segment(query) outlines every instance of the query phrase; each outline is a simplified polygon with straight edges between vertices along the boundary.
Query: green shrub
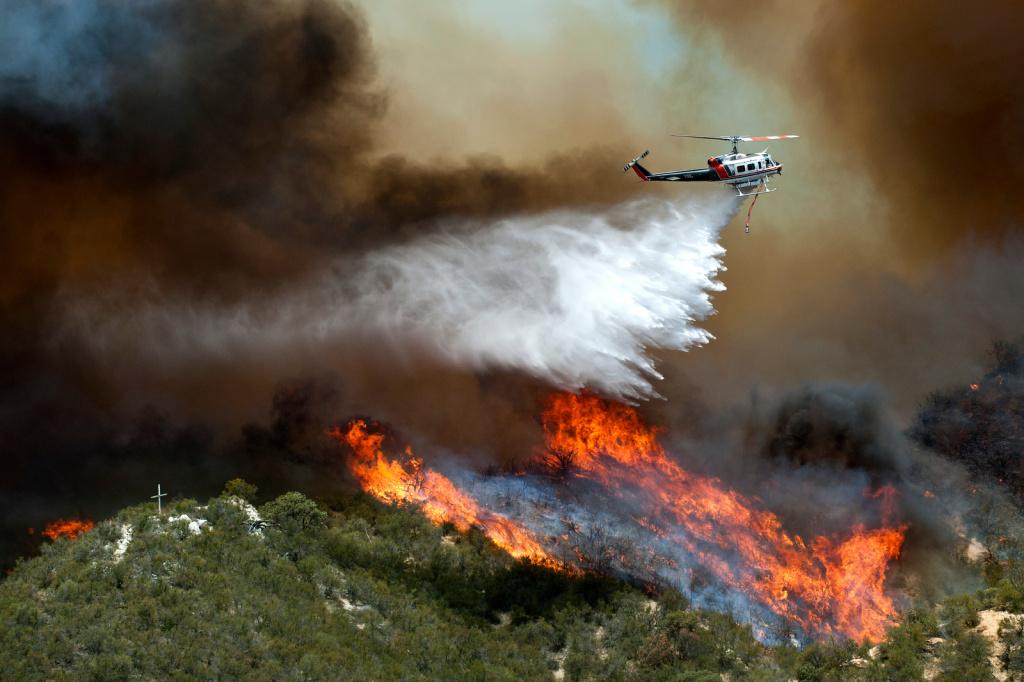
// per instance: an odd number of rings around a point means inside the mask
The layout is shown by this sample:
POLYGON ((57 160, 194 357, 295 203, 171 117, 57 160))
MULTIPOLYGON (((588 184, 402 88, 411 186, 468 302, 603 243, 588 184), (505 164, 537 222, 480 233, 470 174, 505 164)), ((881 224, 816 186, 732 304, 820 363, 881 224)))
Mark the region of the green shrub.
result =
POLYGON ((319 508, 315 502, 298 492, 289 492, 264 505, 260 510, 262 517, 275 527, 287 534, 292 535, 305 531, 313 531, 327 528, 328 514, 319 508))
POLYGON ((238 497, 250 503, 255 503, 258 487, 240 478, 230 479, 225 485, 221 495, 228 497, 238 497))
POLYGON ((940 672, 936 679, 940 682, 987 682, 995 680, 989 661, 990 649, 988 641, 984 636, 972 631, 963 631, 956 638, 945 643, 940 650, 939 659, 940 672))
POLYGON ((1024 619, 1016 618, 1006 618, 1000 624, 998 635, 1003 648, 1000 659, 1004 669, 1014 680, 1024 679, 1024 619))
POLYGON ((961 595, 944 600, 939 613, 939 618, 942 622, 942 627, 947 636, 955 637, 965 629, 976 627, 980 622, 978 614, 979 603, 972 595, 961 595))

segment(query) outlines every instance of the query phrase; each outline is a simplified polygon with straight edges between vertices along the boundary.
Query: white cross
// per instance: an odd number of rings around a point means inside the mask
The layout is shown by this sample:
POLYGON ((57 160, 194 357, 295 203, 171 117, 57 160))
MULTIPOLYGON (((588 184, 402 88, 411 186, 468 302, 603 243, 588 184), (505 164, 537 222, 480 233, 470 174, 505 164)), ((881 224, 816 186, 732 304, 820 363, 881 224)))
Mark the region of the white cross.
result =
POLYGON ((162 508, 161 499, 163 496, 167 496, 167 494, 161 492, 161 487, 158 482, 157 494, 151 497, 151 499, 157 499, 158 505, 158 513, 162 515, 162 508))

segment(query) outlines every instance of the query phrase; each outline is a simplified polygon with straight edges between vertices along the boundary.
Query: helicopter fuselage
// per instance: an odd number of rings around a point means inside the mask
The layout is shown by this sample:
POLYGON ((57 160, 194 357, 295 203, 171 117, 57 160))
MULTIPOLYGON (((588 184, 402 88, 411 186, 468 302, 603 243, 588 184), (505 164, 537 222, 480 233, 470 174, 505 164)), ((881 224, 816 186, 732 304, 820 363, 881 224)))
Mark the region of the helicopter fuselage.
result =
POLYGON ((731 153, 709 157, 706 168, 651 173, 637 161, 631 162, 627 167, 631 167, 642 181, 691 182, 696 181, 721 182, 738 187, 748 187, 760 185, 769 177, 781 174, 784 165, 777 162, 776 162, 767 151, 753 154, 731 153))
POLYGON ((781 174, 783 166, 772 159, 766 151, 754 154, 734 153, 710 157, 708 161, 708 167, 715 172, 717 180, 731 185, 744 187, 759 185, 770 176, 781 174))

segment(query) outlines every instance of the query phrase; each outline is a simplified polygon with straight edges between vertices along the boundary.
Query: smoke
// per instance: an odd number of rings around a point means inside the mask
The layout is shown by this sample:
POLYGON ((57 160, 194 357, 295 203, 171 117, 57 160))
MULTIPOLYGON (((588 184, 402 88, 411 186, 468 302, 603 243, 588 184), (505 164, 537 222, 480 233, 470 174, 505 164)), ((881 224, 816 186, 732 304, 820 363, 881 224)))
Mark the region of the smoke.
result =
MULTIPOLYGON (((475 219, 480 224, 535 211, 618 203, 634 191, 615 171, 625 154, 601 145, 556 149, 548 157, 512 165, 500 157, 444 158, 428 165, 381 147, 381 124, 390 103, 363 14, 348 3, 323 0, 272 2, 158 0, 130 3, 0 0, 0 190, 0 245, 8 263, 0 274, 0 445, 6 460, 0 479, 7 538, 47 519, 47 508, 106 514, 161 472, 166 483, 175 475, 164 463, 186 453, 199 460, 221 450, 243 424, 266 421, 269 397, 280 384, 311 375, 337 381, 304 342, 317 322, 307 314, 295 347, 283 348, 267 329, 266 344, 222 345, 223 353, 211 355, 203 345, 233 323, 260 337, 259 321, 212 318, 210 314, 270 314, 265 300, 312 312, 300 299, 342 282, 325 274, 371 251, 431 234, 441 222, 475 219), (153 343, 154 355, 127 337, 101 339, 100 330, 161 310, 180 327, 153 343), (77 336, 59 333, 84 318, 86 308, 70 310, 68 301, 114 301, 124 305, 77 336), (141 415, 159 414, 166 443, 128 453, 141 415), (173 306, 211 324, 204 332, 173 306), (116 480, 95 473, 109 467, 122 471, 116 480), (205 433, 199 441, 179 434, 205 433), (119 357, 117 344, 131 346, 119 357)), ((391 387, 363 394, 396 402, 410 393, 391 387)), ((393 363, 364 381, 380 387, 395 375, 393 363)), ((245 466, 211 464, 202 469, 244 476, 245 466)), ((359 393, 359 361, 351 362, 344 378, 359 393)), ((302 487, 309 479, 292 471, 287 478, 302 487)), ((413 384, 423 376, 412 370, 399 377, 413 384)), ((438 380, 435 400, 447 384, 438 380)))
MULTIPOLYGON (((971 230, 985 237, 1014 230, 1019 198, 1000 189, 1016 179, 1014 122, 1020 118, 1014 40, 971 38, 1017 24, 1006 6, 961 22, 952 7, 914 7, 830 6, 810 13, 805 3, 769 2, 728 17, 711 5, 689 8, 681 30, 692 49, 667 55, 632 24, 605 21, 588 9, 561 10, 554 41, 503 37, 500 51, 488 51, 492 38, 440 17, 443 34, 411 21, 428 53, 382 50, 359 8, 333 1, 268 2, 159 0, 127 4, 0 1, 0 248, 8 257, 0 278, 0 451, 0 509, 8 536, 58 515, 104 513, 144 498, 158 479, 176 495, 202 495, 236 474, 256 481, 269 493, 289 486, 319 493, 342 486, 336 454, 323 449, 323 425, 348 414, 373 414, 434 449, 473 459, 472 470, 526 460, 538 442, 537 400, 552 387, 590 386, 626 400, 665 395, 642 408, 652 424, 665 424, 682 460, 756 497, 804 537, 840 529, 869 505, 864 489, 895 484, 909 532, 904 559, 937 594, 963 576, 950 567, 950 516, 961 517, 969 533, 983 525, 963 472, 905 442, 883 389, 836 384, 874 382, 889 390, 904 411, 935 385, 960 380, 978 367, 979 347, 1021 325, 1020 240, 974 244, 910 277, 907 263, 959 245, 971 230), (754 234, 719 233, 736 211, 731 200, 678 201, 693 188, 639 186, 644 193, 673 200, 633 203, 638 188, 616 172, 623 160, 685 123, 687 132, 815 133, 777 152, 787 160, 785 191, 758 205, 754 234), (728 27, 727 54, 708 49, 706 27, 728 27), (754 406, 735 403, 756 382, 763 382, 754 406), (973 131, 985 128, 991 141, 979 148, 973 131)), ((591 509, 581 502, 570 508, 600 533, 624 508, 591 509)))
MULTIPOLYGON (((1016 164, 1022 81, 1014 66, 1019 45, 1007 31, 1019 22, 1019 5, 1003 2, 980 14, 956 2, 840 5, 833 3, 774 0, 752 6, 741 17, 722 4, 653 2, 650 6, 674 16, 676 32, 693 42, 696 58, 677 68, 674 85, 689 98, 693 79, 708 79, 711 94, 701 93, 697 119, 680 116, 690 131, 801 133, 800 140, 770 146, 787 163, 779 192, 758 202, 752 236, 725 232, 729 271, 722 278, 728 288, 707 328, 719 339, 697 356, 677 355, 661 365, 670 377, 684 371, 709 397, 727 405, 756 384, 793 387, 805 382, 873 383, 884 387, 901 417, 909 418, 923 394, 939 386, 970 381, 981 372, 985 350, 994 338, 1015 338, 1024 331, 1018 301, 1024 294, 1019 268, 1021 207, 1016 164)), ((665 386, 663 393, 672 401, 690 389, 665 386)))
POLYGON ((1020 183, 1024 174, 1016 160, 1024 149, 1019 133, 1024 117, 1024 80, 1014 65, 1024 58, 1024 47, 1009 38, 1011 28, 1024 20, 1024 11, 1018 3, 996 2, 988 12, 974 12, 956 3, 934 3, 915 0, 883 13, 868 4, 824 6, 808 42, 805 57, 807 95, 816 97, 822 114, 862 166, 897 209, 896 221, 916 226, 912 235, 893 234, 900 244, 925 252, 952 248, 964 233, 1001 236, 1018 223, 1022 204, 1016 192, 1006 190, 1020 183), (935 192, 953 177, 957 181, 945 191, 935 192), (941 77, 934 72, 935 63, 942 63, 941 77))
MULTIPOLYGON (((979 576, 959 558, 967 545, 979 541, 999 557, 1006 558, 1006 533, 1020 534, 1021 516, 998 490, 977 490, 961 467, 914 447, 886 414, 884 396, 868 387, 813 386, 766 401, 748 419, 724 418, 709 435, 689 439, 645 426, 628 407, 602 402, 591 396, 553 395, 543 416, 545 445, 539 456, 514 475, 480 475, 435 444, 415 448, 426 460, 424 471, 439 470, 475 503, 464 505, 430 474, 422 487, 393 476, 402 456, 385 467, 366 440, 344 438, 354 450, 353 471, 364 487, 388 498, 424 501, 426 515, 438 522, 445 518, 460 527, 477 519, 494 541, 530 556, 553 556, 566 563, 682 590, 703 606, 727 611, 743 621, 773 625, 776 634, 795 624, 809 637, 830 634, 832 628, 857 639, 861 628, 877 640, 884 634, 884 621, 895 614, 884 589, 902 604, 933 602, 949 593, 979 589, 979 576), (509 533, 496 531, 495 514, 527 529, 546 554, 535 553, 509 533), (822 586, 848 559, 854 559, 852 576, 870 591, 822 586), (871 593, 878 601, 861 612, 852 602, 871 593), (789 596, 775 603, 778 589, 758 590, 762 584, 785 585, 789 596), (671 440, 668 457, 655 443, 671 440), (470 520, 459 515, 478 504, 470 520), (835 594, 823 600, 819 588, 835 594), (899 564, 886 565, 899 554, 899 564)), ((389 449, 401 452, 401 437, 389 449)), ((764 632, 769 640, 784 636, 764 632)))
POLYGON ((486 226, 467 224, 403 245, 373 251, 285 294, 238 307, 198 307, 188 301, 168 302, 158 296, 144 305, 119 296, 66 302, 63 333, 88 346, 95 355, 123 361, 133 353, 146 353, 141 364, 255 353, 273 357, 300 346, 330 358, 359 341, 377 346, 374 352, 412 363, 422 354, 470 370, 518 370, 565 389, 596 388, 622 400, 653 396, 652 380, 662 378, 648 353, 650 349, 685 350, 712 338, 695 323, 713 313, 711 293, 722 288, 716 278, 724 251, 717 243, 718 233, 737 209, 735 198, 722 196, 705 202, 671 203, 649 200, 622 205, 600 213, 562 212, 502 220, 486 226))
POLYGON ((995 2, 987 12, 975 12, 960 3, 917 0, 898 4, 802 2, 775 0, 754 6, 740 18, 723 6, 663 2, 683 29, 707 45, 724 39, 731 60, 769 87, 801 102, 795 113, 814 143, 811 153, 827 157, 826 166, 841 176, 849 165, 870 181, 870 191, 889 206, 885 232, 903 258, 918 262, 958 247, 966 235, 1003 236, 1017 227, 1022 206, 1018 194, 1009 189, 1020 183, 1023 171, 1015 161, 1024 146, 1018 133, 1024 117, 1024 81, 1016 67, 1024 53, 1012 30, 1024 17, 1024 9, 1016 2, 995 2))

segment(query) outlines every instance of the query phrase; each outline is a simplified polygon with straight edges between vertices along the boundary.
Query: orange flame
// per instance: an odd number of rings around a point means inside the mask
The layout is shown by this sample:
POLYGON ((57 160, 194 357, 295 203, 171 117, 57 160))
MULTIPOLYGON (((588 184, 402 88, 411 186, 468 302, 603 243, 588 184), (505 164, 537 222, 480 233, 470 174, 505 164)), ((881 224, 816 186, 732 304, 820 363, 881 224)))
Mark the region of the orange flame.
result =
MULTIPOLYGON (((93 529, 95 525, 93 521, 86 519, 59 519, 46 525, 41 534, 53 540, 63 537, 74 540, 81 534, 89 531, 93 529)), ((30 534, 34 533, 34 529, 29 529, 30 534)))
MULTIPOLYGON (((775 514, 755 509, 751 501, 714 479, 690 474, 669 458, 657 440, 655 430, 646 426, 633 408, 587 395, 561 393, 551 396, 543 418, 546 441, 545 462, 564 470, 568 462, 574 474, 594 479, 615 492, 627 488, 641 491, 650 512, 644 523, 697 557, 727 585, 748 595, 813 634, 846 636, 858 640, 881 641, 896 615, 893 600, 885 594, 884 585, 888 562, 898 557, 904 536, 905 527, 867 530, 857 525, 841 543, 819 536, 808 545, 800 536, 788 534, 775 514)), ((891 511, 893 488, 884 488, 871 496, 882 498, 884 519, 891 511)))
POLYGON ((352 420, 345 431, 337 427, 330 430, 328 435, 349 445, 354 453, 351 469, 365 491, 386 502, 396 504, 413 503, 421 505, 422 512, 435 524, 451 523, 462 532, 477 526, 497 545, 513 556, 553 568, 565 568, 546 552, 530 531, 508 518, 481 508, 474 499, 460 491, 451 480, 439 473, 423 467, 422 460, 416 457, 407 448, 404 462, 388 458, 382 451, 383 434, 369 431, 365 420, 352 420))
MULTIPOLYGON (((691 474, 670 458, 657 440, 657 430, 646 426, 635 409, 589 395, 553 394, 543 415, 545 447, 539 462, 560 474, 589 478, 612 494, 639 502, 641 514, 632 517, 636 525, 699 561, 725 585, 751 598, 816 637, 838 636, 880 642, 897 615, 893 600, 884 592, 888 564, 899 556, 906 528, 889 524, 895 510, 895 491, 890 485, 864 494, 881 502, 882 528, 869 529, 857 524, 840 538, 819 536, 809 542, 785 530, 780 519, 714 478, 691 474)), ((364 420, 353 420, 346 429, 334 428, 328 434, 353 448, 351 469, 365 491, 384 501, 397 504, 415 503, 434 524, 449 522, 463 531, 475 526, 512 555, 563 571, 580 570, 554 558, 531 530, 510 518, 485 509, 442 474, 428 468, 407 449, 403 458, 388 458, 383 451, 384 434, 369 428, 364 420)), ((679 568, 673 558, 650 554, 652 564, 679 568)), ((587 566, 588 558, 580 547, 572 547, 577 561, 587 566)))

